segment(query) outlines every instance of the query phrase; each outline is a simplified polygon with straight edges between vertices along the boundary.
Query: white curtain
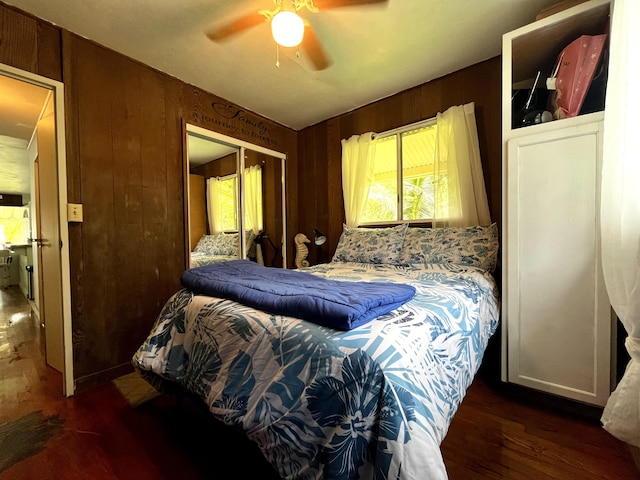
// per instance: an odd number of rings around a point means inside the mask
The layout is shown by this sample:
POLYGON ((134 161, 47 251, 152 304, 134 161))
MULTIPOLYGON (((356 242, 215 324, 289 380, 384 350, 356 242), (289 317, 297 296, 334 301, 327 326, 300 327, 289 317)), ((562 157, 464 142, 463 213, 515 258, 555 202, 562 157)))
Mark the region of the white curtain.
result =
POLYGON ((640 17, 640 0, 614 0, 610 45, 610 57, 604 128, 604 149, 601 198, 601 221, 602 263, 606 286, 612 306, 628 333, 625 344, 631 358, 621 381, 609 399, 602 415, 602 426, 615 437, 640 448, 640 157, 636 143, 640 132, 640 122, 637 117, 640 110, 640 31, 637 27, 637 22, 640 17))
POLYGON ((246 227, 251 229, 257 235, 263 228, 262 203, 262 170, 259 164, 245 169, 244 186, 245 184, 245 213, 246 227))
POLYGON ((486 225, 491 223, 480 155, 474 108, 473 102, 465 105, 451 107, 443 113, 437 113, 437 134, 434 164, 435 180, 434 197, 434 226, 463 226, 486 225))
POLYGON ((220 180, 215 177, 207 178, 206 186, 207 198, 207 215, 209 226, 210 234, 215 235, 222 232, 222 219, 221 202, 214 200, 220 197, 220 180))
POLYGON ((342 182, 345 212, 346 224, 352 227, 358 226, 362 214, 364 210, 370 187, 373 181, 375 146, 373 139, 374 135, 371 131, 360 136, 356 135, 342 141, 342 182))
MULTIPOLYGON (((263 228, 263 213, 262 176, 262 169, 258 164, 245 169, 244 174, 245 198, 245 227, 251 229, 256 236, 263 228)), ((256 256, 259 263, 263 264, 261 245, 256 245, 256 256)), ((249 244, 246 249, 250 248, 249 244)))

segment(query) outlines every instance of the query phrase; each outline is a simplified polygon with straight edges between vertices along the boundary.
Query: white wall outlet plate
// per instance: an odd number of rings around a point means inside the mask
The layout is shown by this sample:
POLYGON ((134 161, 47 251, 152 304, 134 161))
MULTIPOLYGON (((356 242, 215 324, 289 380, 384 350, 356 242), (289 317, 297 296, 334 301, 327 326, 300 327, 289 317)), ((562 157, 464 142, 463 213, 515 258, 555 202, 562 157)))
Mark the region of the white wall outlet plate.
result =
POLYGON ((77 204, 67 203, 67 210, 68 222, 83 222, 83 211, 82 204, 77 204))

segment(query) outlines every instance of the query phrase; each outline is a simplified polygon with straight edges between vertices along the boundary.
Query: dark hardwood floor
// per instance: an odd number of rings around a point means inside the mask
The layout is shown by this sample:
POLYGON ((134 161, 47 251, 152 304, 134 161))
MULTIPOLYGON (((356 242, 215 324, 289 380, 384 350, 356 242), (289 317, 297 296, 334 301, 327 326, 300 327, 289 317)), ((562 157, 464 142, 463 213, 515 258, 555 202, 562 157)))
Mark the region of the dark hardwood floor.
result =
MULTIPOLYGON (((29 305, 16 286, 0 291, 0 480, 54 479, 59 480, 88 479, 273 479, 277 478, 253 445, 237 433, 218 424, 197 406, 161 395, 137 408, 131 408, 113 384, 102 385, 68 398, 62 397, 62 375, 45 365, 40 329, 30 312, 29 305)), ((490 479, 609 479, 613 480, 640 479, 640 475, 628 447, 605 432, 595 420, 581 414, 573 415, 535 400, 535 396, 522 398, 478 376, 469 390, 441 447, 451 480, 490 479)))

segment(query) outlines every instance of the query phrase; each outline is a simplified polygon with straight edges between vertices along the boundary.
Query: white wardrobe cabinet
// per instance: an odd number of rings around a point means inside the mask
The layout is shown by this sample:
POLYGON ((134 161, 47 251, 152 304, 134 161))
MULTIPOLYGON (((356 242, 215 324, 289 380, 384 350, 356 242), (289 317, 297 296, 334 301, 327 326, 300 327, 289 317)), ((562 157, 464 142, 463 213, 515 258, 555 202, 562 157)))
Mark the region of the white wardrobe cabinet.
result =
MULTIPOLYGON (((567 44, 583 35, 599 35, 609 31, 610 0, 590 0, 503 35, 502 116, 503 158, 502 279, 502 380, 593 405, 604 406, 612 389, 613 318, 601 270, 599 220, 603 121, 606 113, 602 111, 526 126, 511 120, 522 114, 515 99, 530 91, 537 76, 541 80, 532 98, 545 99, 547 77, 551 76, 559 54, 567 44)), ((543 102, 537 102, 535 110, 545 107, 543 102)))
MULTIPOLYGON (((504 248, 506 256, 505 308, 504 313, 507 350, 506 379, 511 382, 595 405, 604 405, 610 393, 611 311, 601 271, 599 228, 600 178, 602 150, 602 120, 509 139, 506 202, 507 211, 504 248)), ((579 119, 588 121, 602 113, 579 119)))

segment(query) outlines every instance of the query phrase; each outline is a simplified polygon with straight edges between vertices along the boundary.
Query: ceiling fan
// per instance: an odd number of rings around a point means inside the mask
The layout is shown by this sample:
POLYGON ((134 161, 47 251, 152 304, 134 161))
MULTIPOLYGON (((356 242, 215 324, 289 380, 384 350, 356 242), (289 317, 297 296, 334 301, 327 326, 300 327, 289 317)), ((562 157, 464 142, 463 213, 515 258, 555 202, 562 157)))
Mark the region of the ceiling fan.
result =
MULTIPOLYGON (((389 0, 272 0, 276 6, 273 10, 261 10, 243 15, 226 24, 211 29, 206 32, 207 37, 215 42, 221 42, 227 40, 235 35, 265 22, 270 22, 273 36, 277 46, 292 47, 299 47, 308 56, 315 70, 323 70, 329 67, 331 62, 315 33, 307 21, 303 20, 298 13, 304 7, 309 12, 314 13, 335 8, 387 3, 389 0)), ((275 66, 279 66, 278 59, 275 66)))

